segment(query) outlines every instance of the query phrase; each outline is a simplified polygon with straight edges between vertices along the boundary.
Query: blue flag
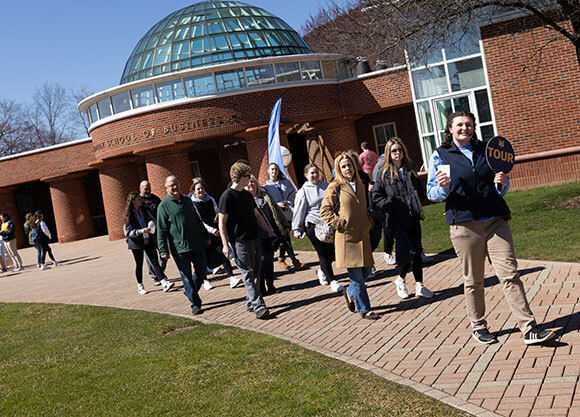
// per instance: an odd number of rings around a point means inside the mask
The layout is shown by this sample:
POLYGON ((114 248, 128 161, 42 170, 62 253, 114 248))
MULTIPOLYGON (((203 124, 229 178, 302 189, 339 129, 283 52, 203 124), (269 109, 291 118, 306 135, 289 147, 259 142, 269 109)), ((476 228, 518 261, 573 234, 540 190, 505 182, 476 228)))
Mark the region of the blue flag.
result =
POLYGON ((279 129, 281 105, 281 97, 276 103, 271 113, 268 130, 268 163, 276 163, 279 167, 282 174, 287 178, 288 178, 282 159, 280 144, 279 129))

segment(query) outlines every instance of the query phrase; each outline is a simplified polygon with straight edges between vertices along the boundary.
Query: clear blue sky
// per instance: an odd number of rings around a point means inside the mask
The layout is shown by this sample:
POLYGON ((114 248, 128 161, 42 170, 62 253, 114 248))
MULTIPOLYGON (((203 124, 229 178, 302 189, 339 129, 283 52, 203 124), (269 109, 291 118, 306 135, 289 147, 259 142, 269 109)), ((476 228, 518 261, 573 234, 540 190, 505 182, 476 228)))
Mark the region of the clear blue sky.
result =
MULTIPOLYGON (((152 1, 148 0, 99 0, 95 1, 71 0, 46 1, 42 0, 2 0, 0 7, 1 20, 0 27, 0 98, 9 99, 29 104, 35 88, 45 82, 58 83, 68 89, 79 89, 82 85, 95 92, 118 85, 126 61, 139 39, 157 22, 173 12, 197 2, 193 0, 152 1)), ((241 0, 247 3, 263 8, 283 19, 298 32, 309 16, 317 11, 324 0, 241 0)))

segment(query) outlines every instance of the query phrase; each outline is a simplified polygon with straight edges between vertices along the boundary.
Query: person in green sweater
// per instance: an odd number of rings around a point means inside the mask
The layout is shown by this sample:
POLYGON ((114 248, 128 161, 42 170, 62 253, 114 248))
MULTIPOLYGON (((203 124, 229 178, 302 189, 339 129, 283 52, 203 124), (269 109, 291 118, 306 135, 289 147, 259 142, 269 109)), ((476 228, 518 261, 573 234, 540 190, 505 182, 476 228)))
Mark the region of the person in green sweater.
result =
POLYGON ((191 303, 192 314, 196 315, 201 313, 202 302, 199 296, 198 292, 207 275, 207 262, 205 252, 205 248, 209 245, 210 237, 196 211, 191 200, 185 195, 181 194, 179 181, 175 175, 171 175, 166 178, 165 185, 167 195, 158 206, 157 215, 157 236, 159 253, 164 260, 168 260, 172 255, 180 273, 186 295, 191 303), (195 280, 192 274, 192 263, 195 271, 195 280))

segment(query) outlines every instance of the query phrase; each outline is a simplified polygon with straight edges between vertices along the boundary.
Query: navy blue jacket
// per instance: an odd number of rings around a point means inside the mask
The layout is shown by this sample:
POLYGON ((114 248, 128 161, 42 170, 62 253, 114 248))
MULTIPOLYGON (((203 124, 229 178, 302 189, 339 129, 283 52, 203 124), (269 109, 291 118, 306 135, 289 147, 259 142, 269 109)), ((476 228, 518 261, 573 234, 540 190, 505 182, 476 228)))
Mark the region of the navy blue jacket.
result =
POLYGON ((10 241, 14 239, 15 237, 15 229, 14 224, 11 220, 7 220, 8 226, 8 231, 4 231, 0 232, 4 241, 10 241))
POLYGON ((510 211, 503 198, 498 195, 493 181, 495 174, 488 165, 485 156, 485 143, 475 140, 472 143, 473 159, 473 167, 469 160, 452 141, 449 148, 438 147, 437 151, 443 163, 451 165, 451 173, 450 192, 446 202, 445 215, 447 224, 451 225, 474 220, 496 217, 503 217, 507 219, 510 217, 510 211))

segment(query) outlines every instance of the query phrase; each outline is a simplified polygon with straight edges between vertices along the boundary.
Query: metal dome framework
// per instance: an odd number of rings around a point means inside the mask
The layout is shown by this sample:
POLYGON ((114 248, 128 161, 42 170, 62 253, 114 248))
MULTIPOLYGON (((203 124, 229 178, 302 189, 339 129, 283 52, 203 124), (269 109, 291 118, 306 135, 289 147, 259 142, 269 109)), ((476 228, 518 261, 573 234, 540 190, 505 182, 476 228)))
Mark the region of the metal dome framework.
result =
POLYGON ((156 24, 143 36, 134 49, 125 66, 120 84, 126 83, 158 75, 182 70, 263 57, 312 53, 300 35, 281 19, 260 8, 236 1, 206 1, 186 7, 171 14, 156 24))

